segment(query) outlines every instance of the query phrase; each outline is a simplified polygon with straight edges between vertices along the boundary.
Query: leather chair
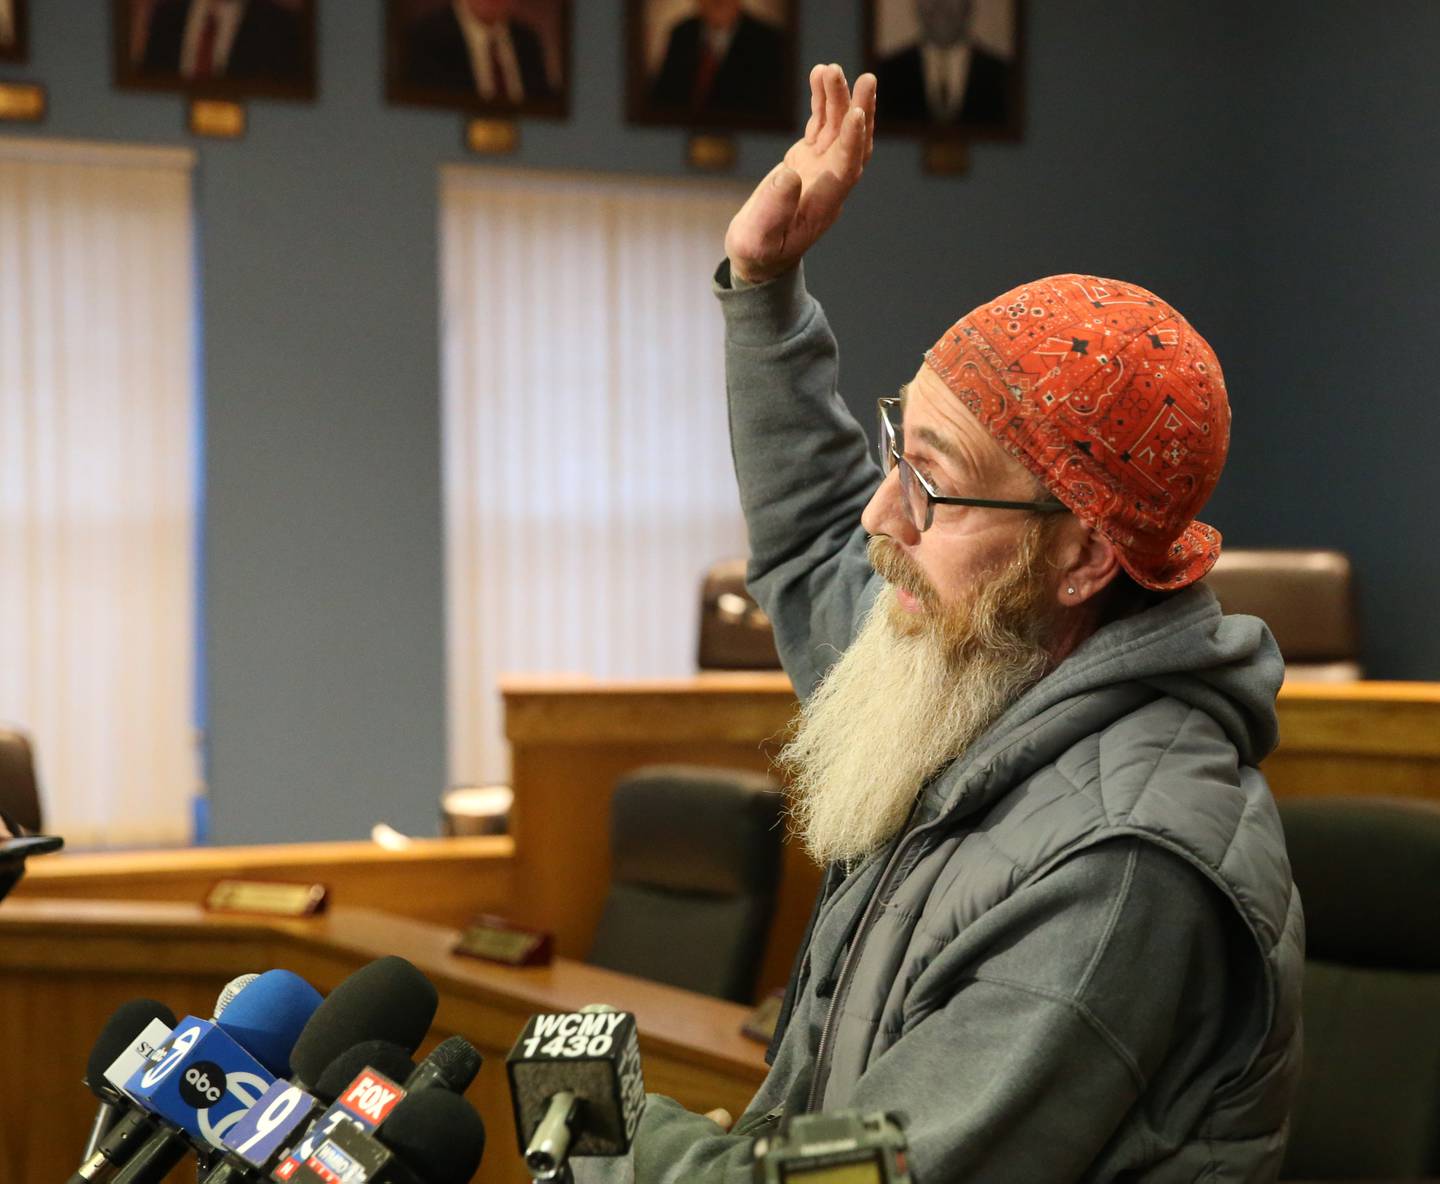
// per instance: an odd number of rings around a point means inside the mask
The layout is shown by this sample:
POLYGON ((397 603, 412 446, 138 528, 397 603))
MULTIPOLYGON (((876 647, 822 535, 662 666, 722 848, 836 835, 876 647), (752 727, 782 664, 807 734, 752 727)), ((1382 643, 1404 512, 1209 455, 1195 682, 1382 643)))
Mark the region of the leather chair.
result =
POLYGON ((1304 1066, 1282 1178, 1313 1180, 1409 1180, 1440 1176, 1440 806, 1418 801, 1347 798, 1281 799, 1280 808, 1293 872, 1306 913, 1307 958, 1303 991, 1304 1066))
POLYGON ((42 829, 42 813, 32 749, 25 733, 0 726, 0 811, 26 830, 39 833, 42 829))
POLYGON ((1206 581, 1227 612, 1250 614, 1262 618, 1271 629, 1286 663, 1287 677, 1301 680, 1348 681, 1364 677, 1359 660, 1360 644, 1351 563, 1341 552, 1322 550, 1247 549, 1225 548, 1206 581))
POLYGON ((769 618, 750 595, 745 584, 746 560, 742 558, 718 562, 709 569, 702 584, 698 665, 701 670, 739 670, 780 669, 780 663, 769 618))
POLYGON ((751 1002, 772 917, 781 861, 781 794, 769 777, 744 771, 674 765, 639 768, 616 783, 611 810, 612 881, 588 959, 592 964, 736 1002, 751 1002))
MULTIPOLYGON (((1206 581, 1227 612, 1252 614, 1266 620, 1286 661, 1287 676, 1300 680, 1347 681, 1364 677, 1359 660, 1360 642, 1351 564, 1343 553, 1325 550, 1225 548, 1206 581)), ((699 669, 778 669, 780 665, 768 617, 745 589, 745 559, 730 559, 713 565, 702 584, 699 669)))

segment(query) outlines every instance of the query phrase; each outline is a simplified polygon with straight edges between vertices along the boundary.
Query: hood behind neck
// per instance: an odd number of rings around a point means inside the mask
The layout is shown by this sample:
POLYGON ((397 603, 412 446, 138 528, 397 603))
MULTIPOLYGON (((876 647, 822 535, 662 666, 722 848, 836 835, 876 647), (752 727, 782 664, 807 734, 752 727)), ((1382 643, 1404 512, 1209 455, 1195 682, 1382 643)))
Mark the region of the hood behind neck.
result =
POLYGON ((935 779, 925 792, 925 813, 935 815, 955 809, 978 788, 977 782, 1012 784, 1058 756, 1085 735, 1092 734, 1157 697, 1169 696, 1206 713, 1226 732, 1244 765, 1257 765, 1274 747, 1279 736, 1274 701, 1284 674, 1284 663, 1267 625, 1253 616, 1223 614, 1213 593, 1202 584, 1182 590, 1142 612, 1108 624, 1089 637, 1056 668, 1019 697, 973 746, 935 779))

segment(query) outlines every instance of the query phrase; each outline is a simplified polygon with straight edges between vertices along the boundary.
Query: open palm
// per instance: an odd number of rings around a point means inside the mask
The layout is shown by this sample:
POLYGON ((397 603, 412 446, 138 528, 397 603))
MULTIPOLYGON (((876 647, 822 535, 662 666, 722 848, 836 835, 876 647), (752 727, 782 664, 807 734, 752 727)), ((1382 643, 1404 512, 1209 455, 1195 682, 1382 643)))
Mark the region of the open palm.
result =
POLYGON ((763 179, 730 223, 725 244, 733 274, 748 282, 760 282, 790 270, 838 217, 845 200, 872 154, 876 88, 875 76, 863 73, 857 81, 852 95, 839 65, 816 65, 810 73, 811 113, 803 138, 790 147, 782 163, 763 179))

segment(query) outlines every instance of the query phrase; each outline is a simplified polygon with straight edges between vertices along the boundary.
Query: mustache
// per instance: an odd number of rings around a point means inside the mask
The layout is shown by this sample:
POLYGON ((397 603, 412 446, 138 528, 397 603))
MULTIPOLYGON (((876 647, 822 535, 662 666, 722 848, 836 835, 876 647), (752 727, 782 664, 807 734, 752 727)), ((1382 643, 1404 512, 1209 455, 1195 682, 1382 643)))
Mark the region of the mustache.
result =
POLYGON ((887 582, 907 592, 918 600, 927 608, 932 609, 938 606, 938 597, 933 587, 915 561, 887 536, 875 535, 870 538, 867 545, 867 557, 873 569, 887 582))

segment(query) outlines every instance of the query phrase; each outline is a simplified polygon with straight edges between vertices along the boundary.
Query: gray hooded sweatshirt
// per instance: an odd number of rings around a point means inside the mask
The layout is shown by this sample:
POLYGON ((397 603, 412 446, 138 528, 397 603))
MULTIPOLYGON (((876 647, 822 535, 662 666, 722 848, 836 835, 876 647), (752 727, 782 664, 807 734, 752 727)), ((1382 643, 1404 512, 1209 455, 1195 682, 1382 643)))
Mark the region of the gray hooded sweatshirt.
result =
MULTIPOLYGON (((831 868, 791 985, 790 1008, 768 1077, 731 1134, 664 1097, 651 1097, 629 1164, 591 1161, 582 1178, 737 1184, 751 1179, 753 1142, 785 1113, 853 1107, 903 1112, 917 1182, 1270 1181, 1278 1172, 1299 1062, 1303 922, 1273 801, 1256 765, 1276 742, 1274 701, 1284 668, 1269 633, 1258 619, 1224 615, 1203 586, 1103 628, 1018 699, 970 749, 926 784, 903 835, 845 876, 831 868)), ((836 344, 798 269, 768 284, 732 291, 723 265, 716 284, 726 318, 732 445, 752 547, 749 585, 774 622, 782 658, 799 694, 807 696, 854 633, 881 585, 866 561, 859 514, 880 478, 864 436, 837 394, 836 344)))

